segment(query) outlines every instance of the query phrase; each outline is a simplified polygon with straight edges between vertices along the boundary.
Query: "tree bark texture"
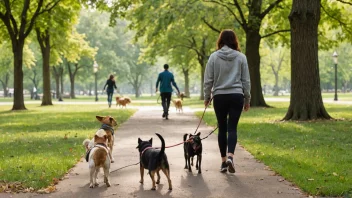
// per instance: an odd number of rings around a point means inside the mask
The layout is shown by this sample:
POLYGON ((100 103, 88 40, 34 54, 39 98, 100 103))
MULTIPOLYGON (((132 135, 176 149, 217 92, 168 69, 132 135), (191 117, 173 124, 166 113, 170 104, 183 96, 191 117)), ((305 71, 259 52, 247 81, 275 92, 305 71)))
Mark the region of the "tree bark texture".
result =
POLYGON ((74 65, 75 67, 73 72, 70 64, 71 63, 67 63, 69 74, 71 86, 70 95, 71 98, 73 99, 77 98, 75 96, 75 77, 79 68, 80 68, 78 64, 76 62, 74 65))
POLYGON ((284 120, 302 120, 329 119, 331 118, 324 106, 321 95, 319 71, 318 52, 318 26, 320 18, 320 10, 321 0, 293 0, 292 8, 289 17, 291 29, 291 90, 290 105, 285 117, 284 120))
POLYGON ((56 98, 60 101, 62 101, 61 93, 60 88, 60 78, 62 74, 62 73, 59 72, 63 70, 62 69, 59 65, 58 67, 54 66, 53 67, 53 74, 55 79, 56 89, 56 98))
POLYGON ((50 105, 54 105, 52 104, 51 91, 51 85, 50 76, 51 78, 50 71, 50 39, 49 30, 45 30, 44 33, 40 32, 39 28, 36 29, 37 39, 41 49, 42 54, 43 66, 43 91, 42 106, 50 105))
POLYGON ((12 110, 26 110, 26 108, 24 104, 23 87, 23 72, 22 68, 23 62, 23 55, 24 39, 17 42, 18 41, 12 41, 13 45, 14 61, 14 96, 13 100, 14 104, 13 105, 12 110), (16 42, 16 44, 13 43, 16 42))
POLYGON ((190 97, 189 82, 190 78, 189 80, 189 69, 182 69, 184 76, 185 86, 184 90, 185 88, 185 95, 186 97, 190 97))
POLYGON ((251 106, 262 106, 266 107, 268 106, 265 101, 264 98, 262 91, 261 83, 260 66, 260 56, 259 49, 260 45, 261 37, 259 33, 259 29, 253 29, 248 31, 246 34, 246 55, 249 68, 251 85, 251 103, 250 101, 251 106))
POLYGON ((6 88, 8 88, 8 85, 10 74, 8 73, 5 74, 5 78, 4 80, 0 80, 0 81, 2 84, 4 92, 4 97, 8 97, 8 91, 10 91, 6 88))

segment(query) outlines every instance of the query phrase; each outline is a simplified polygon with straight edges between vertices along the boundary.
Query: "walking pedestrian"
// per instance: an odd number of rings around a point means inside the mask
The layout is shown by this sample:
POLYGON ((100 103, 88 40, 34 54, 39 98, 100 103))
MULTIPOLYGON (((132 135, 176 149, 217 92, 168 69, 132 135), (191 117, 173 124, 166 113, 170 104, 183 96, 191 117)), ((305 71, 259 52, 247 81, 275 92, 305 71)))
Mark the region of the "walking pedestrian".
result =
POLYGON ((111 74, 108 80, 107 80, 105 85, 104 86, 103 90, 105 91, 106 86, 107 87, 106 91, 107 93, 107 97, 108 95, 107 99, 109 108, 111 107, 112 97, 114 92, 114 88, 117 89, 116 84, 114 78, 113 74, 112 76, 111 74))
POLYGON ((234 161, 234 153, 237 142, 237 126, 242 110, 248 111, 250 107, 250 79, 248 66, 246 57, 240 50, 238 39, 233 30, 223 30, 220 34, 217 43, 217 51, 211 54, 207 63, 204 78, 204 103, 206 107, 211 99, 211 93, 213 96, 213 103, 219 129, 218 138, 218 143, 222 161, 220 171, 233 173, 235 172, 234 161))
POLYGON ((179 88, 178 88, 176 83, 174 79, 174 77, 172 73, 168 71, 170 65, 166 64, 164 66, 164 71, 160 73, 159 72, 158 78, 156 84, 156 93, 158 90, 159 82, 160 84, 160 89, 161 103, 163 108, 163 112, 162 117, 166 119, 168 119, 168 112, 170 104, 172 92, 173 90, 171 84, 177 89, 178 94, 180 94, 179 88))

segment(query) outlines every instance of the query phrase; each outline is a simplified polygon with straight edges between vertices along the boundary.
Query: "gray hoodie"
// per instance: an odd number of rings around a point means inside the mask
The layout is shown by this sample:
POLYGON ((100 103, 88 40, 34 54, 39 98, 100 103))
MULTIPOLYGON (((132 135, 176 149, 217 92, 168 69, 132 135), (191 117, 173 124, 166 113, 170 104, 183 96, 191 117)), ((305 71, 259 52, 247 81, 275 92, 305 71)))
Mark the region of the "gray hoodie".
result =
POLYGON ((244 95, 245 100, 245 104, 249 104, 251 95, 250 94, 250 78, 248 66, 246 56, 240 52, 232 49, 225 45, 219 50, 211 54, 207 64, 204 76, 204 99, 209 101, 211 97, 211 92, 213 96, 220 94, 227 94, 240 93, 244 95))

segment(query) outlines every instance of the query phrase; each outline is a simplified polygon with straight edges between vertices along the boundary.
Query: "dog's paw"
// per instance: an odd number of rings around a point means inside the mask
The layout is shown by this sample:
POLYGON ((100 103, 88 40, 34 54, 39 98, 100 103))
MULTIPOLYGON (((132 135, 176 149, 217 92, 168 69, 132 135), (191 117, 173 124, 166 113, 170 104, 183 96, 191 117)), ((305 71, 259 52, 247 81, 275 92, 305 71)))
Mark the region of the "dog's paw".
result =
POLYGON ((157 183, 155 184, 160 184, 160 180, 159 180, 155 182, 157 183))
POLYGON ((115 161, 115 159, 113 157, 111 160, 111 163, 114 163, 115 161))
POLYGON ((93 185, 98 186, 99 186, 99 183, 96 183, 93 185))
POLYGON ((167 189, 170 191, 172 191, 172 188, 167 189))
POLYGON ((152 187, 151 190, 156 190, 156 187, 152 187))
POLYGON ((198 172, 198 174, 201 174, 202 173, 200 169, 198 172))
POLYGON ((188 169, 188 166, 185 166, 184 169, 188 169))
POLYGON ((192 172, 191 168, 190 170, 189 168, 188 172, 192 172))
POLYGON ((94 185, 91 183, 89 186, 89 188, 94 188, 94 185))
POLYGON ((143 180, 138 181, 142 184, 143 184, 143 180))
POLYGON ((106 182, 106 186, 109 187, 111 186, 110 182, 106 182))

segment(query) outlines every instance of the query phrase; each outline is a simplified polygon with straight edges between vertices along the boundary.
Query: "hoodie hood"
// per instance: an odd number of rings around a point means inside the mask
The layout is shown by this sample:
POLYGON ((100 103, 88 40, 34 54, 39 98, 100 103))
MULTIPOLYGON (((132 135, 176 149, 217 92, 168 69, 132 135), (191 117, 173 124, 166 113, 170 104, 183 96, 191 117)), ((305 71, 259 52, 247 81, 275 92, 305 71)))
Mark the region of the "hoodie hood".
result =
POLYGON ((230 61, 235 59, 235 58, 241 53, 237 51, 232 49, 225 45, 221 49, 217 51, 216 55, 221 58, 221 59, 230 61))

